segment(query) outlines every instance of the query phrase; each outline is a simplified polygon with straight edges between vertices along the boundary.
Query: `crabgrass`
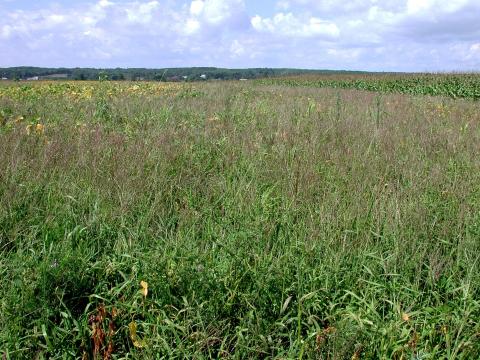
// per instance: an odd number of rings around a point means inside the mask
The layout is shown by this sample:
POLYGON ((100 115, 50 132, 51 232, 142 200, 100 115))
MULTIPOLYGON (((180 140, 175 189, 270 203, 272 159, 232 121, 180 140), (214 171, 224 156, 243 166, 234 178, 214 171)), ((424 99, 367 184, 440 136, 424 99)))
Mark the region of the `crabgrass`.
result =
POLYGON ((210 83, 162 88, 160 84, 102 83, 35 84, 22 88, 13 83, 0 89, 0 352, 4 359, 94 359, 207 358, 430 359, 477 358, 480 354, 480 110, 477 102, 342 90, 288 87, 247 83, 210 83))

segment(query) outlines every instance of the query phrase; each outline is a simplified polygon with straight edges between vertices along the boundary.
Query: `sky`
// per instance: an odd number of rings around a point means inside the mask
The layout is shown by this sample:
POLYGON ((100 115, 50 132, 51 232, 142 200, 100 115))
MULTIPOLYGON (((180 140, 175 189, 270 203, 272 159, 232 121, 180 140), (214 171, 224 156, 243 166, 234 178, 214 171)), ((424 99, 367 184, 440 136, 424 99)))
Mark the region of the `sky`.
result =
POLYGON ((67 67, 149 67, 147 68, 205 66, 237 68, 260 67, 276 67, 381 71, 480 71, 480 0, 355 0, 345 1, 323 0, 81 0, 74 1, 28 0, 0 0, 0 67, 21 66, 67 67))

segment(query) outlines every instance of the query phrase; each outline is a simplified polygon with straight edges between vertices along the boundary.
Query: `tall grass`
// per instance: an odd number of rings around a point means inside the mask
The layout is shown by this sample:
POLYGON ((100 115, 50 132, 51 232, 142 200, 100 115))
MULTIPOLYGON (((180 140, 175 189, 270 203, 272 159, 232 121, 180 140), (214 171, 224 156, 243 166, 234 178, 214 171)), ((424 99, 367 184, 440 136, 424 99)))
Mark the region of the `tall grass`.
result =
POLYGON ((480 113, 478 104, 467 101, 327 89, 294 88, 231 83, 207 83, 166 95, 122 92, 108 97, 108 87, 131 85, 103 83, 93 97, 73 100, 56 93, 13 98, 5 95, 0 98, 3 122, 0 134, 0 352, 4 359, 198 358, 439 359, 480 357, 480 113), (44 130, 25 132, 28 124, 44 124, 44 130))

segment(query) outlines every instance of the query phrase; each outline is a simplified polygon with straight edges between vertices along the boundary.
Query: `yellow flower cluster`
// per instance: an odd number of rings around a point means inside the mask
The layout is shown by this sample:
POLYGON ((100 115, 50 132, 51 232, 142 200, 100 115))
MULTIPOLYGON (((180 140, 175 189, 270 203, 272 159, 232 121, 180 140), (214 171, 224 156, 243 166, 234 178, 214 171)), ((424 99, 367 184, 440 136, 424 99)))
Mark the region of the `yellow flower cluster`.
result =
POLYGON ((35 134, 38 135, 44 135, 45 131, 45 125, 41 124, 42 123, 39 123, 35 124, 30 124, 26 126, 25 130, 27 135, 35 134))

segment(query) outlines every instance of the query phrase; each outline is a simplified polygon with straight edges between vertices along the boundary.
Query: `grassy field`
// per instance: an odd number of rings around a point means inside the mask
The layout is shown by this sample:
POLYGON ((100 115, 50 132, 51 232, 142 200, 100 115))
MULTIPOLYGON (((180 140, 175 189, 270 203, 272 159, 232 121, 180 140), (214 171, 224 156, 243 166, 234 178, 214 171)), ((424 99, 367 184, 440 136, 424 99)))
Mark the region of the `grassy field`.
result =
POLYGON ((199 84, 119 83, 41 83, 0 84, 0 356, 4 359, 304 358, 325 359, 474 359, 480 358, 480 102, 466 100, 310 87, 297 87, 249 82, 215 82, 199 84))

